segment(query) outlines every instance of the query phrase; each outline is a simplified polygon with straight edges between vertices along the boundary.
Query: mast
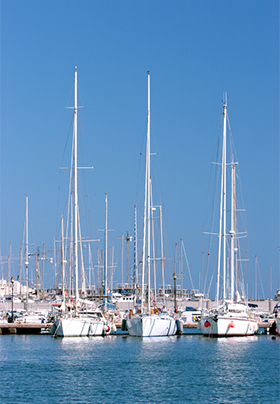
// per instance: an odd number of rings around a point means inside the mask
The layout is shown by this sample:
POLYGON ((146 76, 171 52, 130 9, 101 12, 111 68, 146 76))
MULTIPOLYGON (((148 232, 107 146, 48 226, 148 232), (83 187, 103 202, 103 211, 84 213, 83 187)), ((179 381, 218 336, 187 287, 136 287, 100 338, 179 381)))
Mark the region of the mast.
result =
POLYGON ((35 263, 36 279, 36 293, 39 298, 39 286, 40 278, 39 261, 39 248, 38 246, 37 251, 35 254, 35 263))
POLYGON ((164 264, 163 247, 163 233, 162 216, 162 205, 159 206, 160 214, 160 230, 161 248, 161 258, 162 276, 162 282, 163 300, 163 305, 165 305, 165 286, 164 269, 164 264))
MULTIPOLYGON (((107 198, 107 192, 105 195, 105 239, 104 248, 105 252, 104 263, 104 296, 108 295, 107 294, 107 273, 108 253, 108 249, 107 245, 108 239, 108 217, 107 198)), ((104 305, 105 311, 107 308, 107 299, 108 298, 104 297, 104 305)))
POLYGON ((98 246, 97 248, 97 293, 101 292, 100 291, 100 251, 98 246))
POLYGON ((222 238, 223 240, 223 300, 225 300, 225 292, 226 270, 226 101, 224 101, 223 106, 223 131, 222 154, 222 163, 221 182, 220 205, 219 231, 218 256, 217 286, 216 297, 216 303, 218 306, 219 296, 220 272, 221 262, 221 250, 222 238))
POLYGON ((43 259, 42 270, 42 294, 44 299, 44 276, 45 260, 45 243, 43 243, 43 252, 42 256, 43 254, 42 261, 43 259))
POLYGON ((257 300, 257 255, 255 255, 255 300, 257 300))
POLYGON ((174 271, 173 275, 174 283, 173 295, 174 299, 174 312, 176 313, 177 302, 176 301, 176 264, 177 248, 177 243, 175 243, 175 247, 174 260, 174 271))
POLYGON ((20 281, 20 294, 22 297, 22 278, 23 280, 22 271, 23 258, 22 253, 22 249, 20 246, 20 279, 19 277, 20 281))
POLYGON ((222 161, 223 167, 223 300, 225 300, 226 296, 226 124, 227 108, 227 104, 225 100, 224 102, 223 113, 223 163, 222 161))
POLYGON ((74 195, 70 194, 70 233, 69 252, 69 257, 68 276, 68 287, 69 295, 73 296, 74 285, 73 282, 73 196, 74 195))
POLYGON ((61 217, 61 259, 62 277, 62 303, 66 302, 65 301, 65 279, 64 281, 65 275, 65 268, 64 247, 64 243, 63 226, 63 214, 61 217))
POLYGON ((235 255, 235 232, 236 234, 235 225, 236 203, 235 179, 235 164, 236 163, 232 162, 231 171, 231 221, 230 242, 230 283, 231 287, 230 292, 230 298, 233 302, 234 296, 234 283, 235 255))
POLYGON ((74 245, 75 259, 74 263, 75 275, 75 299, 77 304, 79 296, 78 293, 78 250, 77 252, 78 246, 78 200, 77 177, 77 167, 78 169, 77 162, 77 67, 75 67, 75 82, 74 117, 74 234, 74 245))
MULTIPOLYGON (((156 279, 156 267, 155 262, 156 264, 155 253, 155 244, 154 225, 154 220, 153 213, 155 210, 154 206, 153 208, 152 192, 152 188, 151 189, 151 208, 150 206, 151 214, 151 219, 152 237, 152 242, 153 266, 153 273, 154 291, 154 302, 155 304, 157 300, 156 291, 157 290, 156 287, 157 284, 156 279)), ((152 186, 152 184, 151 183, 151 188, 152 186)))
POLYGON ((26 309, 27 311, 28 303, 28 289, 29 285, 28 274, 29 261, 28 246, 28 195, 26 195, 26 217, 25 221, 26 221, 25 227, 26 233, 25 237, 26 247, 25 245, 26 255, 25 263, 26 269, 26 309))
POLYGON ((148 183, 147 190, 147 222, 148 226, 147 231, 147 260, 148 280, 147 286, 148 288, 148 314, 150 314, 150 251, 151 247, 150 243, 151 223, 151 185, 150 162, 150 72, 148 72, 148 114, 147 137, 147 157, 146 155, 147 163, 147 179, 148 183))
POLYGON ((92 288, 92 257, 91 253, 90 242, 88 244, 88 254, 89 266, 88 275, 89 289, 91 292, 92 288))
POLYGON ((12 281, 11 280, 11 263, 12 249, 11 244, 10 242, 9 249, 8 265, 8 282, 12 281))
POLYGON ((82 247, 82 243, 81 228, 80 224, 79 209, 78 211, 78 221, 79 239, 80 251, 80 262, 81 274, 81 278, 82 282, 81 289, 82 296, 85 296, 86 292, 86 287, 85 274, 84 263, 82 247))
POLYGON ((55 238, 53 238, 53 242, 54 256, 54 263, 53 267, 54 271, 54 282, 56 288, 57 286, 57 273, 56 266, 57 268, 56 257, 56 242, 55 238))
POLYGON ((137 212, 136 205, 134 205, 134 268, 133 279, 133 283, 134 295, 135 293, 136 285, 138 282, 138 263, 137 244, 137 212))
MULTIPOLYGON (((181 237, 180 242, 180 252, 179 269, 179 285, 181 289, 181 298, 183 295, 183 240, 181 237)), ((200 281, 199 284, 200 286, 200 281)))
MULTIPOLYGON (((150 190, 149 189, 150 167, 150 76, 148 71, 148 103, 147 126, 147 133, 146 154, 146 158, 145 181, 145 186, 144 209, 144 221, 143 236, 142 259, 142 279, 141 302, 141 311, 143 314, 144 308, 144 297, 145 275, 146 251, 146 246, 147 218, 149 214, 149 208, 148 210, 150 190)), ((148 276, 148 301, 149 299, 149 274, 148 276)), ((147 266, 149 267, 148 263, 149 257, 147 260, 147 266)), ((149 302, 148 304, 148 310, 149 308, 149 302)))

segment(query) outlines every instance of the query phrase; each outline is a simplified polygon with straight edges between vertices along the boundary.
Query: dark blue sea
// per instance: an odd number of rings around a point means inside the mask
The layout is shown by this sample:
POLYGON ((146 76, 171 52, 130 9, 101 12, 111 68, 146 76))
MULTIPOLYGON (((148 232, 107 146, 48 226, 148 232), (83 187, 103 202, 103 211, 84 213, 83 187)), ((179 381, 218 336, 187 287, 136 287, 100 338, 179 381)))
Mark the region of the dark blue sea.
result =
POLYGON ((126 336, 117 336, 55 339, 48 335, 32 335, 28 336, 12 335, 1 335, 0 340, 0 375, 1 379, 0 398, 1 404, 12 403, 243 403, 273 403, 280 402, 280 338, 273 340, 271 336, 262 336, 221 339, 210 339, 200 336, 181 336, 143 339, 126 336))

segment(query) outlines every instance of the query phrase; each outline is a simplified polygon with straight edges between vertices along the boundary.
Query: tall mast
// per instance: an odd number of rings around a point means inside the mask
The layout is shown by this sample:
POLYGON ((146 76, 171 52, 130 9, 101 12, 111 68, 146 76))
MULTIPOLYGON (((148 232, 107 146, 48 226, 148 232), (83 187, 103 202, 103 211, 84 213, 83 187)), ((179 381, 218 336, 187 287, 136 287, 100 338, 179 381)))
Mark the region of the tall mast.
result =
POLYGON ((257 300, 257 255, 255 255, 255 300, 257 300))
POLYGON ((121 239, 122 239, 121 252, 121 278, 122 288, 125 286, 123 286, 124 284, 123 268, 124 260, 124 234, 122 234, 121 239))
POLYGON ((97 290, 99 294, 100 291, 100 251, 98 246, 97 248, 97 290))
POLYGON ((19 277, 20 281, 20 294, 22 297, 22 278, 23 280, 22 271, 23 258, 22 253, 22 249, 20 246, 20 279, 19 277))
POLYGON ((36 279, 36 293, 39 298, 39 284, 40 278, 39 261, 39 246, 35 255, 35 263, 36 279))
POLYGON ((150 162, 150 72, 148 72, 148 112, 147 139, 147 157, 146 155, 147 163, 147 179, 148 183, 147 192, 147 222, 148 226, 147 231, 147 260, 148 280, 148 285, 147 283, 148 291, 148 314, 150 314, 150 250, 151 248, 150 243, 151 221, 151 185, 150 162))
MULTIPOLYGON (((107 247, 108 239, 108 216, 107 197, 107 192, 105 195, 105 243, 104 248, 105 252, 104 263, 104 296, 108 295, 107 294, 107 273, 108 253, 108 245, 107 247)), ((104 297, 104 303, 105 311, 107 308, 107 299, 108 298, 104 297)))
MULTIPOLYGON (((145 183, 144 211, 144 220, 143 237, 142 260, 142 280, 141 303, 141 311, 143 314, 144 306, 144 295, 145 275, 146 253, 146 242, 148 246, 147 262, 148 272, 148 312, 149 314, 150 305, 149 298, 150 298, 149 285, 150 281, 149 280, 149 273, 150 269, 149 260, 149 250, 150 252, 149 243, 149 235, 146 241, 147 235, 147 225, 149 222, 150 211, 149 207, 150 203, 150 183, 149 185, 150 177, 150 75, 148 71, 148 103, 147 126, 147 132, 146 155, 145 183)), ((149 233, 149 224, 148 226, 148 235, 149 233)))
POLYGON ((42 256, 43 254, 42 258, 43 262, 42 267, 42 284, 43 298, 44 296, 44 276, 45 260, 45 243, 43 243, 43 252, 42 256))
POLYGON ((225 281, 226 273, 225 275, 226 265, 226 230, 225 232, 226 224, 226 216, 225 218, 226 210, 226 101, 224 101, 223 108, 223 132, 222 155, 222 164, 221 181, 220 204, 219 227, 219 233, 218 240, 219 238, 218 247, 218 263, 217 280, 216 303, 218 306, 219 296, 220 279, 221 257, 221 250, 222 238, 223 240, 223 299, 225 299, 225 281))
POLYGON ((28 244, 28 195, 26 195, 26 216, 25 220, 26 222, 25 227, 26 233, 25 237, 26 247, 25 245, 26 255, 25 263, 26 269, 26 309, 27 311, 28 303, 28 290, 29 286, 28 271, 29 263, 28 244))
POLYGON ((137 244, 137 212, 136 205, 134 205, 134 268, 133 279, 133 283, 134 295, 135 293, 136 285, 138 282, 138 263, 137 244))
POLYGON ((223 183, 224 181, 223 190, 223 300, 225 300, 226 296, 226 126, 227 108, 227 104, 225 100, 224 104, 223 113, 223 166, 223 183))
POLYGON ((72 297, 74 289, 73 279, 74 280, 73 275, 74 277, 73 266, 74 262, 73 261, 73 196, 74 195, 70 194, 70 211, 71 209, 70 218, 70 234, 69 253, 69 265, 68 269, 69 275, 68 273, 69 281, 69 288, 68 286, 69 291, 69 295, 71 294, 72 297))
POLYGON ((77 304, 79 296, 78 295, 78 250, 77 252, 78 246, 78 200, 77 177, 77 167, 78 169, 77 162, 77 67, 75 67, 75 83, 74 118, 74 232, 75 230, 74 239, 74 243, 75 261, 74 265, 75 271, 75 299, 77 304))
POLYGON ((181 297, 183 293, 183 240, 181 237, 180 242, 180 252, 179 269, 179 283, 181 290, 181 297))
POLYGON ((63 226, 63 214, 61 217, 61 259, 62 277, 62 302, 65 302, 65 279, 64 281, 65 275, 65 266, 64 249, 64 238, 63 231, 64 233, 63 226))

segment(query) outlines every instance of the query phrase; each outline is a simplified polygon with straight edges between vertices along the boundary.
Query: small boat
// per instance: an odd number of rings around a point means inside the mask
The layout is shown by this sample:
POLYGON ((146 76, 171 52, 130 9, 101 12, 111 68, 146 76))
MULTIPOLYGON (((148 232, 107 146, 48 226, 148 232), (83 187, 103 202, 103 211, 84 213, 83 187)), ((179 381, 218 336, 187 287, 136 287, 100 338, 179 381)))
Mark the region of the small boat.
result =
POLYGON ((141 309, 141 313, 129 316, 126 320, 126 327, 130 336, 139 337, 149 337, 168 336, 175 335, 177 328, 175 319, 168 315, 152 314, 150 305, 151 303, 151 288, 150 284, 151 260, 151 234, 150 236, 151 224, 152 196, 151 194, 152 188, 151 184, 150 161, 150 74, 148 71, 148 108, 147 131, 146 154, 146 171, 145 180, 144 223, 144 229, 142 267, 142 288, 141 309), (144 285, 145 265, 147 265, 147 275, 148 281, 147 292, 148 298, 146 312, 144 312, 144 285))
POLYGON ((258 329, 258 324, 255 318, 250 313, 248 305, 246 301, 241 299, 239 291, 237 287, 237 271, 239 260, 237 257, 238 245, 237 241, 239 236, 237 223, 236 192, 235 180, 236 178, 235 167, 237 164, 232 157, 231 162, 227 163, 226 135, 227 121, 227 104, 224 100, 223 107, 223 126, 222 149, 221 174, 220 209, 218 242, 218 260, 217 279, 216 306, 209 311, 203 311, 198 326, 204 336, 215 337, 240 336, 245 336, 254 335, 258 329), (226 214, 227 210, 226 197, 226 190, 227 166, 231 166, 231 213, 230 230, 226 229, 226 214), (222 299, 219 305, 220 281, 221 277, 223 281, 222 288, 222 299), (229 279, 229 290, 226 290, 226 280, 229 279), (227 257, 227 242, 230 246, 229 251, 229 257, 227 257), (229 263, 230 270, 227 274, 227 260, 229 263), (220 270, 222 261, 222 276, 220 270))

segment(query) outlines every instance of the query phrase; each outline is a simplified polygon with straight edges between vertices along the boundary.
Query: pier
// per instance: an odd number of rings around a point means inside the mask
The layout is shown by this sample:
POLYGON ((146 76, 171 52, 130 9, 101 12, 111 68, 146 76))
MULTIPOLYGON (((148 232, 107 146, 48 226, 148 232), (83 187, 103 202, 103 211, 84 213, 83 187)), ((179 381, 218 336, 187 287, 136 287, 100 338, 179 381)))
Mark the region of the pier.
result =
MULTIPOLYGON (((19 334, 19 335, 42 334, 49 334, 52 323, 18 323, 0 323, 0 335, 19 334)), ((184 322, 183 326, 184 332, 182 333, 186 335, 191 334, 196 334, 197 328, 197 322, 184 322)), ((271 328, 274 321, 270 320, 269 322, 263 322, 259 323, 259 329, 263 329, 263 334, 269 334, 271 328)), ((121 330, 121 319, 115 323, 117 329, 121 330)))
POLYGON ((40 334, 49 333, 52 323, 0 323, 0 335, 17 334, 40 334))

